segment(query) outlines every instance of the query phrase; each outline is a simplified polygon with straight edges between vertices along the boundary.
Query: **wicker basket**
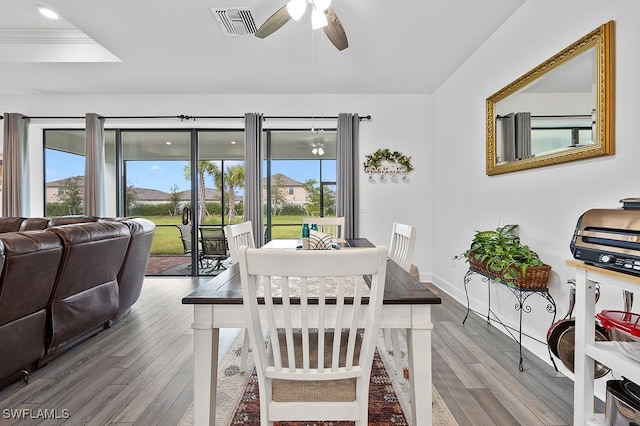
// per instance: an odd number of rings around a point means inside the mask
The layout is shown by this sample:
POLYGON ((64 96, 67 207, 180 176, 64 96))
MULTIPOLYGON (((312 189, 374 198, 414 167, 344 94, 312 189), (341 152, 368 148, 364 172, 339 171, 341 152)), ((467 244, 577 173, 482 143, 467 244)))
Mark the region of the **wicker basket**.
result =
POLYGON ((527 267, 524 277, 521 270, 518 270, 518 276, 513 280, 513 284, 518 288, 531 289, 542 289, 547 287, 551 270, 551 266, 546 264, 539 266, 531 266, 527 267))
MULTIPOLYGON (((545 264, 540 266, 531 266, 527 267, 526 273, 523 277, 521 269, 517 268, 517 277, 509 282, 515 287, 523 289, 543 289, 547 287, 551 270, 551 266, 545 264)), ((470 266, 472 269, 484 275, 494 278, 499 278, 503 281, 508 281, 501 277, 499 271, 494 271, 487 267, 486 262, 481 261, 471 253, 468 258, 470 266)))
POLYGON ((493 277, 497 276, 495 272, 490 272, 487 267, 486 261, 482 261, 476 257, 473 253, 469 253, 468 260, 471 268, 483 274, 493 277))

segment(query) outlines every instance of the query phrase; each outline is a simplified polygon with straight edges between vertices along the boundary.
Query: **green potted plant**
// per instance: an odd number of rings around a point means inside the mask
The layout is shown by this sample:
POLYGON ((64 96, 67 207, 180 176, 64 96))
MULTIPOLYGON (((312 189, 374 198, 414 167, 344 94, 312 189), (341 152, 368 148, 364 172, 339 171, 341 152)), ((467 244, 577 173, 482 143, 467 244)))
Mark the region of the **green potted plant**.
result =
POLYGON ((497 282, 503 282, 511 286, 525 288, 544 288, 547 284, 551 267, 540 260, 539 255, 528 246, 522 244, 517 234, 518 225, 511 224, 499 227, 494 231, 477 231, 474 236, 469 249, 453 258, 458 259, 463 259, 470 264, 471 269, 484 275, 488 276, 497 282))

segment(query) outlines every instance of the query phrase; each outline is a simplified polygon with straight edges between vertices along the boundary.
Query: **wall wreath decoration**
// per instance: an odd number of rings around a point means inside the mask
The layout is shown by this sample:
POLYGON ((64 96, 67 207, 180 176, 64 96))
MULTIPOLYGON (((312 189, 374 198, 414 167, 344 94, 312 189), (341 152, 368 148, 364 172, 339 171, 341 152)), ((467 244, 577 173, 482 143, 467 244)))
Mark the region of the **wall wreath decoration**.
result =
POLYGON ((386 148, 379 149, 371 154, 365 155, 364 170, 369 176, 370 179, 373 179, 374 175, 378 174, 382 180, 387 176, 394 177, 401 175, 403 179, 405 178, 408 173, 414 169, 413 165, 411 163, 411 157, 404 154, 398 151, 392 151, 386 148))

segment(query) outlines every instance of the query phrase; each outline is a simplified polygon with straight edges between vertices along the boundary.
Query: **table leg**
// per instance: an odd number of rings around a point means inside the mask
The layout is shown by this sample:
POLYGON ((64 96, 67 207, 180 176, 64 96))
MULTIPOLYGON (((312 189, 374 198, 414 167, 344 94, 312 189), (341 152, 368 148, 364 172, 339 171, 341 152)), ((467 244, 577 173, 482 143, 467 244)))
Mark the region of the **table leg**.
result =
POLYGON ((194 330, 194 373, 194 426, 215 425, 218 359, 219 329, 212 326, 213 307, 209 305, 194 305, 194 322, 191 326, 194 330))
POLYGON ((423 426, 432 426, 432 362, 431 331, 433 327, 431 320, 431 310, 429 305, 412 306, 412 328, 407 330, 407 343, 411 398, 412 424, 423 426))

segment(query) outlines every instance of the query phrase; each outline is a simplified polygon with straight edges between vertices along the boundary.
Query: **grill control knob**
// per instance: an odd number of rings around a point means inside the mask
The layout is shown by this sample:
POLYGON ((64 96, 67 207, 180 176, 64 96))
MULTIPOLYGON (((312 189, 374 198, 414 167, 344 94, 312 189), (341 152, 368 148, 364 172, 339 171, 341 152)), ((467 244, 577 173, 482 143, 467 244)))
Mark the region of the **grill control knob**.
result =
POLYGON ((608 255, 601 255, 600 258, 600 262, 605 263, 611 263, 615 262, 615 260, 614 256, 608 255))

